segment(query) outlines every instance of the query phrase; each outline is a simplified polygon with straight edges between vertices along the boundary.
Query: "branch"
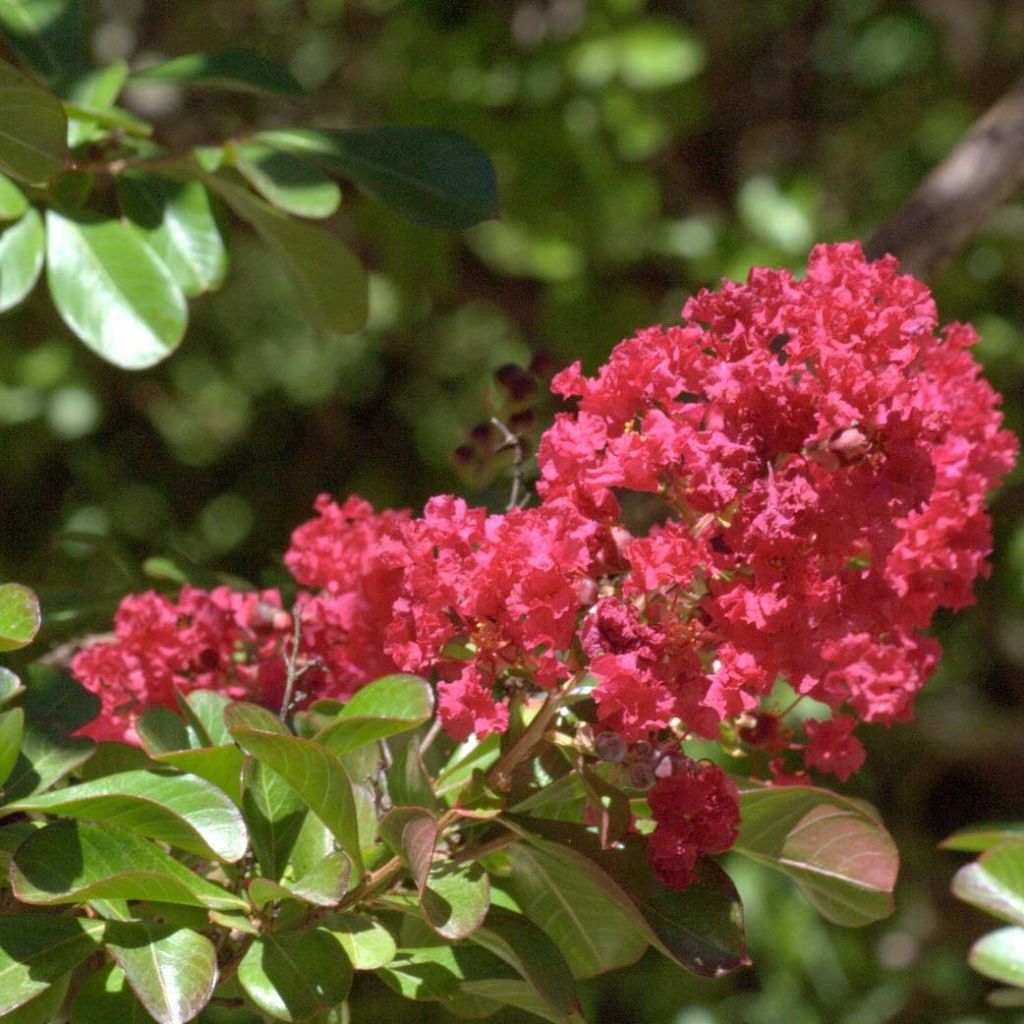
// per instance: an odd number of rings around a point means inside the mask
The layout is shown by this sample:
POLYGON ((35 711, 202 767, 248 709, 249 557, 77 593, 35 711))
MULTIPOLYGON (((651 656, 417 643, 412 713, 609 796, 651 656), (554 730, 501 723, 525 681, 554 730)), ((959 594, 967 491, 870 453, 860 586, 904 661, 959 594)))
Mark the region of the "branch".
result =
POLYGON ((865 246, 866 255, 873 260, 889 252, 899 258, 902 270, 923 278, 942 268, 974 235, 988 214, 1010 196, 1024 179, 1024 81, 1024 76, 979 118, 953 150, 929 175, 898 212, 872 236, 865 246))

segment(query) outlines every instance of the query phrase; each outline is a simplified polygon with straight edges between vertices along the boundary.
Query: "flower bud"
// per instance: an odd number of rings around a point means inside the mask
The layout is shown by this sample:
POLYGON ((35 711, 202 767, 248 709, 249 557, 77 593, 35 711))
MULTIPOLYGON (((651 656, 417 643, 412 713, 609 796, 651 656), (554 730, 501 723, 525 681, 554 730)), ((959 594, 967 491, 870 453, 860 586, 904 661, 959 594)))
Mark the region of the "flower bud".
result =
POLYGON ((843 465, 851 465, 861 461, 868 452, 870 445, 868 438, 856 427, 849 427, 835 432, 830 439, 828 447, 831 452, 835 454, 843 465))
POLYGON ((596 736, 594 740, 594 752, 598 759, 610 763, 619 763, 625 758, 627 751, 627 745, 623 739, 617 732, 607 731, 596 736))
POLYGON ((657 779, 653 765, 649 762, 641 761, 631 765, 629 771, 629 782, 633 789, 644 792, 648 791, 655 786, 657 779))

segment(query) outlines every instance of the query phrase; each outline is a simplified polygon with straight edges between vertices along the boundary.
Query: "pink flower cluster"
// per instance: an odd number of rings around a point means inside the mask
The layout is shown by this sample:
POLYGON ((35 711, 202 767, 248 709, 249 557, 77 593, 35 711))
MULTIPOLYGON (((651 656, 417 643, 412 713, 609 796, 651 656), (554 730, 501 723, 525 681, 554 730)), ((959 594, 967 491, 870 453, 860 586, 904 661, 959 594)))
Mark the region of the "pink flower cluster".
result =
MULTIPOLYGON (((855 725, 905 719, 938 657, 938 643, 922 634, 937 608, 967 605, 991 544, 984 496, 1011 467, 1017 448, 968 349, 978 339, 968 325, 939 328, 930 292, 888 258, 869 264, 852 243, 815 248, 805 279, 767 268, 688 301, 682 325, 645 330, 619 345, 594 378, 575 365, 554 378, 553 390, 579 402, 544 434, 538 451, 540 504, 494 516, 452 497, 433 498, 421 517, 319 498, 316 518, 295 530, 285 562, 301 586, 302 657, 316 664, 302 685, 315 696, 347 697, 366 681, 398 668, 436 679, 441 721, 456 740, 505 730, 510 692, 589 686, 596 730, 669 752, 690 736, 715 739, 726 721, 750 750, 766 752, 778 781, 787 781, 784 751, 802 750, 804 765, 846 777, 864 760, 855 725), (778 680, 832 708, 831 719, 807 721, 801 741, 767 702, 778 680), (635 537, 624 526, 621 500, 630 491, 649 495, 662 510, 662 523, 635 537)), ((212 685, 272 703, 279 698, 290 623, 277 595, 202 594, 187 587, 176 604, 152 594, 127 599, 117 617, 115 641, 79 653, 73 671, 105 701, 94 735, 131 735, 132 715, 144 705, 171 702, 173 690, 212 685)), ((652 790, 652 862, 667 882, 685 885, 698 855, 728 848, 736 831, 736 792, 719 770, 691 762, 652 790)))

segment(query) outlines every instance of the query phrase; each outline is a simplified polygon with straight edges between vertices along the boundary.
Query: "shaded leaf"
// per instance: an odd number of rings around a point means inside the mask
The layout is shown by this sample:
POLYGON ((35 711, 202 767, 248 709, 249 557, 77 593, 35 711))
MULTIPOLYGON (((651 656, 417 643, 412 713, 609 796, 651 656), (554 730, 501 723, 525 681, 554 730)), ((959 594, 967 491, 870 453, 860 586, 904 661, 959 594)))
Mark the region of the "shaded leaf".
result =
POLYGON ((247 909, 247 902, 199 876, 153 844, 131 833, 109 825, 99 826, 78 822, 60 822, 41 829, 25 840, 12 857, 10 871, 12 888, 18 899, 31 904, 50 905, 78 902, 88 899, 140 899, 221 909, 247 909))
POLYGON ((352 968, 339 942, 321 927, 309 931, 267 934, 250 946, 238 968, 238 979, 248 995, 260 1009, 278 1019, 291 1022, 303 1021, 342 1002, 348 993, 352 978, 352 968))
POLYGON ((394 807, 382 816, 378 826, 381 840, 403 861, 419 891, 423 891, 430 870, 438 835, 437 822, 433 814, 420 807, 394 807))
POLYGON ((136 720, 136 728, 141 746, 151 758, 169 752, 188 750, 193 746, 193 740, 182 718, 170 708, 162 706, 145 708, 136 720))
POLYGON ((92 919, 36 914, 6 914, 0 917, 0 1017, 34 998, 97 950, 106 927, 106 922, 92 919))
POLYGON ((53 1020, 60 1019, 60 1011, 65 999, 72 975, 68 972, 38 995, 3 1017, 4 1024, 52 1024, 53 1020))
POLYGON ((387 965, 395 955, 396 944, 391 932, 379 922, 365 915, 347 914, 331 914, 324 919, 323 925, 341 945, 355 970, 372 970, 387 965))
POLYGON ((39 821, 24 820, 0 826, 0 877, 7 878, 11 856, 14 852, 29 835, 43 827, 46 823, 39 821))
POLYGON ((395 126, 369 130, 315 130, 293 129, 259 133, 255 138, 270 145, 313 158, 330 170, 353 181, 400 214, 416 222, 439 228, 466 228, 498 214, 497 182, 493 165, 485 153, 465 138, 447 130, 424 126, 395 126))
POLYGON ((262 93, 301 99, 306 93, 286 68, 250 52, 241 50, 226 51, 183 55, 132 74, 132 82, 170 82, 185 86, 215 88, 237 91, 262 93))
POLYGON ((248 838, 242 816, 226 794, 195 775, 164 775, 143 769, 111 775, 17 802, 8 806, 7 810, 42 812, 58 816, 106 822, 204 857, 234 862, 246 853, 248 838))
POLYGON ((128 68, 124 62, 120 61, 101 67, 91 69, 76 79, 66 91, 66 99, 80 109, 67 111, 69 118, 67 142, 72 149, 101 135, 100 120, 86 116, 85 110, 95 110, 98 114, 109 109, 113 105, 127 80, 128 68))
POLYGON ((338 713, 336 720, 318 733, 315 739, 340 755, 370 742, 416 728, 431 718, 434 712, 434 696, 430 684, 420 677, 407 674, 394 674, 374 681, 356 692, 338 713))
POLYGON ((77 774, 79 780, 85 782, 122 772, 154 767, 153 763, 143 750, 125 743, 106 741, 98 743, 95 751, 77 774))
POLYGON ((25 682, 26 690, 23 701, 27 723, 46 731, 57 738, 61 738, 93 720, 99 712, 101 705, 98 697, 73 679, 68 672, 54 666, 35 663, 28 667, 25 682))
POLYGON ((15 307, 23 301, 35 287, 42 270, 45 252, 45 233, 41 217, 34 208, 29 208, 21 219, 0 233, 0 313, 15 307))
POLYGON ((145 1009, 161 1024, 183 1024, 196 1016, 209 1000, 217 981, 217 960, 214 946, 206 937, 188 929, 142 922, 111 922, 107 928, 104 944, 145 1009))
POLYGON ((329 829, 352 859, 355 879, 361 878, 363 871, 355 803, 351 783, 341 763, 333 753, 314 741, 243 727, 231 727, 231 733, 243 750, 277 773, 289 783, 306 804, 329 829))
MULTIPOLYGON (((8 583, 0 585, 0 652, 16 650, 31 643, 39 629, 41 618, 38 600, 33 592, 20 584, 8 583)), ((0 239, 0 255, 2 255, 2 239, 0 239)), ((0 278, 0 288, 2 288, 2 278, 0 278)))
POLYGON ((242 807, 261 874, 275 881, 282 877, 307 815, 306 806, 300 796, 288 782, 266 765, 250 759, 242 772, 242 807))
POLYGON ((52 84, 83 63, 85 48, 85 31, 77 0, 0 0, 0 30, 22 58, 42 74, 52 84))
POLYGON ((1016 926, 999 929, 984 936, 972 945, 968 961, 973 968, 985 976, 1001 982, 1024 987, 1024 928, 1016 926))
POLYGON ((18 757, 24 730, 24 714, 23 709, 19 707, 0 714, 0 786, 1 788, 14 767, 18 757))
POLYGON ((333 214, 341 203, 341 192, 339 186, 319 169, 317 165, 290 153, 257 143, 240 143, 233 149, 234 165, 254 189, 275 207, 299 217, 324 218, 333 214))
POLYGON ((203 179, 242 219, 246 220, 281 261, 292 278, 308 315, 319 328, 343 334, 357 331, 365 325, 368 311, 368 287, 366 273, 358 259, 340 239, 325 230, 295 220, 272 207, 243 188, 218 175, 208 175, 203 179))
POLYGON ((818 911, 833 922, 847 926, 861 926, 888 916, 893 909, 892 894, 898 870, 898 853, 892 839, 879 821, 876 812, 842 796, 814 787, 788 786, 742 791, 740 795, 741 826, 734 850, 792 877, 818 911))
POLYGON ((180 182, 140 172, 125 172, 117 178, 117 198, 124 214, 166 266, 185 295, 196 295, 219 287, 227 273, 228 254, 213 213, 209 193, 199 181, 180 182))
POLYGON ((71 1011, 71 1024, 150 1024, 152 1019, 133 992, 120 968, 114 964, 107 964, 89 976, 76 996, 71 1011))
POLYGON ((976 862, 965 865, 958 870, 953 880, 952 891, 961 900, 978 907, 1003 920, 1024 926, 1024 836, 1020 839, 1003 842, 989 848, 976 862))
POLYGON ((444 938, 452 941, 467 938, 482 924, 490 905, 490 878, 478 863, 455 864, 440 862, 431 866, 426 885, 420 893, 420 905, 431 928, 444 938))
POLYGON ((2 805, 46 789, 88 760, 96 748, 95 742, 87 737, 56 738, 32 725, 26 725, 18 757, 4 787, 2 805))
POLYGON ((63 107, 57 97, 22 74, 5 61, 0 60, 0 109, 4 112, 0 124, 0 171, 18 180, 32 184, 45 182, 55 177, 67 168, 67 122, 63 107))
POLYGON ((53 302, 66 325, 99 356, 124 369, 143 369, 154 365, 171 354, 183 338, 188 315, 183 292, 164 263, 132 228, 120 220, 102 218, 85 211, 47 210, 47 278, 53 302))

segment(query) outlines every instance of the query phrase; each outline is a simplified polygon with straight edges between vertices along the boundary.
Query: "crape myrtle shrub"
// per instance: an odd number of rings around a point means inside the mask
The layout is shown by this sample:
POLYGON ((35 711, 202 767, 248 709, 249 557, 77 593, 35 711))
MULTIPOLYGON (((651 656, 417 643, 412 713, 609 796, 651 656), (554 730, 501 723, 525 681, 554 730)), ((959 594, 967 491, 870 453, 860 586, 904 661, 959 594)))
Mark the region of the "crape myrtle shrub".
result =
POLYGON ((939 325, 930 292, 888 258, 868 264, 856 243, 816 247, 803 280, 770 268, 690 299, 680 326, 650 328, 621 343, 594 378, 575 365, 555 377, 552 390, 575 403, 540 439, 538 502, 493 516, 449 495, 431 499, 421 516, 319 497, 314 519, 296 528, 284 561, 302 590, 290 608, 278 592, 183 589, 175 602, 153 591, 124 599, 115 619, 115 638, 77 653, 72 672, 103 702, 101 714, 81 731, 96 738, 135 741, 137 716, 147 708, 174 705, 176 693, 208 688, 278 709, 298 675, 297 701, 347 700, 369 681, 397 671, 435 679, 439 721, 457 742, 503 732, 540 704, 541 725, 574 756, 605 765, 608 782, 646 801, 648 856, 662 881, 683 890, 701 873, 698 857, 731 847, 740 821, 736 784, 718 765, 686 756, 690 740, 720 740, 769 783, 806 785, 810 768, 846 778, 864 762, 857 724, 904 720, 939 658, 938 642, 922 634, 938 607, 963 608, 991 545, 985 495, 1011 467, 1017 448, 968 349, 978 338, 967 324, 939 325), (638 537, 624 527, 620 498, 630 491, 658 496, 665 519, 638 537), (821 703, 822 712, 794 726, 786 716, 805 697, 821 703), (795 696, 786 708, 772 698, 781 679, 795 696))

